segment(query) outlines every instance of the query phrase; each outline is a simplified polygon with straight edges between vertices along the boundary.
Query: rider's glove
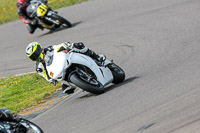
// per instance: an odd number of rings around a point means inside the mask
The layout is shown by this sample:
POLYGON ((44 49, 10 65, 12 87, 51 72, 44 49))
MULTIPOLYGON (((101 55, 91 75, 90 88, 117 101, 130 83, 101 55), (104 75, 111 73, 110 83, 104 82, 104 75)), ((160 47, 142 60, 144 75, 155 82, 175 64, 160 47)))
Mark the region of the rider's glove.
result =
POLYGON ((43 69, 42 68, 38 68, 37 67, 36 72, 39 73, 43 72, 43 69))

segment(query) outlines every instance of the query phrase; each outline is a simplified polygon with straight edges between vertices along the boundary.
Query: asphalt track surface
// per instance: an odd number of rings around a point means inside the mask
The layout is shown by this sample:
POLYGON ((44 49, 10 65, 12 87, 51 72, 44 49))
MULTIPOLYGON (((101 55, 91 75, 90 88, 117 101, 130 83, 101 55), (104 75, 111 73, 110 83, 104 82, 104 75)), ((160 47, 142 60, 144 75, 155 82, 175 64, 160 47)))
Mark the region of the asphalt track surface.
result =
POLYGON ((60 14, 72 22, 75 27, 51 33, 46 30, 42 31, 37 30, 35 34, 29 35, 21 21, 12 22, 0 26, 0 52, 1 56, 0 63, 0 76, 34 71, 35 67, 34 63, 27 59, 25 52, 25 48, 27 44, 33 41, 37 41, 46 46, 66 41, 75 42, 83 41, 89 47, 100 53, 106 54, 108 58, 112 59, 126 71, 126 80, 121 84, 107 86, 105 94, 99 95, 93 95, 89 93, 80 91, 67 100, 63 101, 50 110, 33 119, 46 133, 138 133, 199 133, 200 131, 200 68, 200 1, 198 0, 97 0, 91 1, 58 10, 60 14))

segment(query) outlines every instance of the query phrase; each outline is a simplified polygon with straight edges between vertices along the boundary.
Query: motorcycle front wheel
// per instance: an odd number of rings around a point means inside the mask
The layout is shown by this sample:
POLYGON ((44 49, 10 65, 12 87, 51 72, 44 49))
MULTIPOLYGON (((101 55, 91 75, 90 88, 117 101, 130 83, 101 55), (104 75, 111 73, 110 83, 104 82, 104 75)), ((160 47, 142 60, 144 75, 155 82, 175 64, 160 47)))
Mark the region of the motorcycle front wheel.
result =
POLYGON ((69 78, 72 83, 73 83, 80 88, 88 92, 95 94, 102 94, 104 91, 104 86, 97 80, 95 75, 89 70, 87 69, 89 68, 84 67, 85 69, 80 68, 76 68, 78 69, 77 72, 72 73, 69 78))
POLYGON ((72 27, 72 25, 69 21, 62 17, 58 15, 55 14, 51 16, 52 18, 53 19, 60 23, 61 25, 65 25, 69 27, 72 27))
POLYGON ((22 123, 20 124, 24 126, 25 129, 26 127, 26 133, 44 133, 42 129, 38 126, 32 122, 28 121, 29 120, 22 119, 20 123, 22 123))

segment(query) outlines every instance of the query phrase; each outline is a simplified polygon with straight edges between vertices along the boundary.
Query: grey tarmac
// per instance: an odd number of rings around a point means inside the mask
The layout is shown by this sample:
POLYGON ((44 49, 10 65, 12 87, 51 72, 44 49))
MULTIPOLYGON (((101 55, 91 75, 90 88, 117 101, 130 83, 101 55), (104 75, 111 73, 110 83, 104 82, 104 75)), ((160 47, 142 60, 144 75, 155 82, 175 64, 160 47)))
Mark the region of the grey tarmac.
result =
POLYGON ((33 119, 46 133, 148 133, 200 133, 200 69, 200 1, 198 0, 97 0, 93 0, 69 7, 59 9, 58 12, 74 24, 73 28, 52 32, 37 30, 35 34, 29 35, 25 27, 21 21, 12 22, 0 26, 0 52, 1 56, 0 63, 0 76, 30 72, 35 71, 35 64, 26 57, 25 50, 27 44, 33 41, 37 41, 46 46, 67 41, 74 42, 84 42, 86 46, 98 52, 104 54, 124 69, 126 73, 126 80, 121 84, 107 86, 105 94, 95 95, 85 92, 79 91, 70 99, 64 100, 49 110, 33 119))

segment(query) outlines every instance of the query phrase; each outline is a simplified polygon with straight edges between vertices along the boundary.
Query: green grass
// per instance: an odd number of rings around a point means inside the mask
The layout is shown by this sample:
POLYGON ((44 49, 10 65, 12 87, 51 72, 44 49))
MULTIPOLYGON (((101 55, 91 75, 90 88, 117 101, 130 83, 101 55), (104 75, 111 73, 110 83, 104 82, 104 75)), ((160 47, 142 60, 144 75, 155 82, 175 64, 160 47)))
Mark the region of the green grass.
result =
POLYGON ((46 81, 44 78, 35 73, 33 74, 28 74, 20 76, 12 76, 5 78, 1 78, 0 81, 0 108, 5 107, 9 109, 14 113, 18 113, 21 110, 31 106, 36 105, 42 102, 42 100, 47 98, 51 96, 55 91, 56 93, 56 89, 61 87, 61 84, 59 84, 55 86, 46 81))
MULTIPOLYGON (((17 13, 17 9, 16 4, 17 0, 0 0, 0 24, 1 24, 11 21, 19 19, 19 17, 17 13)), ((88 0, 48 0, 48 2, 49 6, 53 9, 57 9, 63 7, 69 6, 72 5, 86 1, 88 0)))

